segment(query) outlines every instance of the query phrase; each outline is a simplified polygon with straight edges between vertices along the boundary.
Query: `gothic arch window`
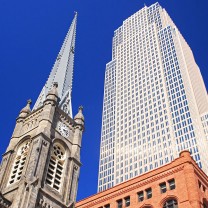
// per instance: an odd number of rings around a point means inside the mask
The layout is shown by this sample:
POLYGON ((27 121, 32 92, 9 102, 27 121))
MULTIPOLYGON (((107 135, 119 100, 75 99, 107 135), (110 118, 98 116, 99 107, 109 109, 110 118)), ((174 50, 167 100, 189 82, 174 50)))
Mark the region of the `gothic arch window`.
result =
POLYGON ((20 180, 21 178, 22 173, 27 157, 29 149, 30 144, 30 140, 28 140, 26 141, 20 145, 17 151, 17 154, 15 159, 14 162, 10 176, 9 181, 9 185, 13 184, 20 180))
POLYGON ((59 143, 55 143, 53 146, 49 163, 48 170, 47 169, 46 184, 47 184, 51 187, 58 191, 60 191, 63 175, 64 166, 65 162, 66 154, 65 148, 60 144, 59 143))
POLYGON ((164 203, 163 208, 178 208, 178 204, 177 200, 173 199, 170 199, 168 200, 164 203))

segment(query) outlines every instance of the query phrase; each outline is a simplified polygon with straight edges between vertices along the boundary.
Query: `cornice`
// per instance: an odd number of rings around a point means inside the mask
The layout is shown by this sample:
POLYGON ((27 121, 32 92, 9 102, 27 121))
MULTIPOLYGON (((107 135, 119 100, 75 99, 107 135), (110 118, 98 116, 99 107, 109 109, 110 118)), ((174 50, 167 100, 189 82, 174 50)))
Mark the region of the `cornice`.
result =
MULTIPOLYGON (((170 170, 166 171, 162 173, 159 173, 155 176, 150 176, 146 179, 144 179, 141 181, 136 181, 132 184, 128 184, 128 187, 121 188, 123 189, 121 190, 115 190, 114 192, 115 187, 112 188, 107 191, 112 191, 109 193, 105 193, 108 195, 106 196, 102 196, 96 199, 95 199, 91 202, 87 202, 83 204, 81 203, 85 200, 90 199, 90 197, 81 201, 80 200, 80 205, 77 206, 78 207, 82 207, 86 208, 94 206, 102 203, 125 194, 126 193, 128 193, 134 190, 144 186, 148 184, 150 184, 163 178, 174 174, 183 170, 184 169, 184 165, 180 165, 180 166, 170 170)), ((129 181, 125 182, 123 183, 129 183, 127 182, 129 181)), ((101 194, 105 192, 100 193, 101 194)), ((76 204, 75 206, 76 208, 76 204)), ((92 197, 93 199, 93 196, 92 197)))

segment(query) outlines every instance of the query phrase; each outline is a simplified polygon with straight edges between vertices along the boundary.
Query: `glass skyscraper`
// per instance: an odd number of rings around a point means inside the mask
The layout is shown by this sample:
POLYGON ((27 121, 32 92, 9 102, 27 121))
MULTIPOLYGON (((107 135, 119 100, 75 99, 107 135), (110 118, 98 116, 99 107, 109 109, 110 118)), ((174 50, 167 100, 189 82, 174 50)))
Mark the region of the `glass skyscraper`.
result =
POLYGON ((198 166, 208 173, 208 165, 207 161, 208 157, 208 146, 206 137, 208 134, 208 103, 207 94, 200 71, 194 59, 192 52, 190 48, 165 10, 157 3, 148 7, 146 6, 125 20, 122 25, 114 33, 112 51, 112 60, 106 65, 101 138, 98 191, 104 190, 129 179, 164 165, 170 162, 176 158, 182 150, 186 149, 190 151, 198 166))

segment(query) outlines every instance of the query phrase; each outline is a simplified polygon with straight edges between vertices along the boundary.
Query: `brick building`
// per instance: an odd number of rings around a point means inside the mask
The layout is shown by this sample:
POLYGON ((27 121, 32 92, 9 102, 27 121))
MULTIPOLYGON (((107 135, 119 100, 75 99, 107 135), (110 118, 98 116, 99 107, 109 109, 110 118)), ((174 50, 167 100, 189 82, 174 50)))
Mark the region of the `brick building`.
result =
POLYGON ((76 203, 76 208, 122 208, 126 207, 133 208, 208 208, 208 178, 204 172, 198 167, 196 163, 191 157, 188 151, 181 152, 180 157, 176 159, 172 162, 164 166, 127 181, 105 191, 96 194, 80 201, 76 203))

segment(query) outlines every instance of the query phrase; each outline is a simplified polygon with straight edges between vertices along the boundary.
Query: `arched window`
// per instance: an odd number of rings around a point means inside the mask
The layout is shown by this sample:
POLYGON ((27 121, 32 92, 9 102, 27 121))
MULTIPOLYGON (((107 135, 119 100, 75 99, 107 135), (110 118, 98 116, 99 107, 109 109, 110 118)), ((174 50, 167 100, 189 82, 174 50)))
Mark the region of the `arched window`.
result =
POLYGON ((154 207, 150 204, 145 204, 140 208, 152 208, 154 207))
POLYGON ((166 201, 164 205, 163 204, 163 208, 178 208, 178 204, 177 200, 173 199, 169 199, 171 200, 166 201))
POLYGON ((63 171, 64 167, 66 153, 64 147, 61 145, 57 143, 56 142, 53 146, 53 147, 50 160, 46 178, 46 183, 53 188, 58 191, 60 191, 61 184, 63 175, 63 171))
POLYGON ((30 144, 30 140, 28 140, 23 143, 22 143, 18 149, 16 157, 14 161, 14 162, 11 173, 9 180, 9 185, 13 184, 21 179, 22 172, 25 164, 28 153, 29 148, 30 144))

